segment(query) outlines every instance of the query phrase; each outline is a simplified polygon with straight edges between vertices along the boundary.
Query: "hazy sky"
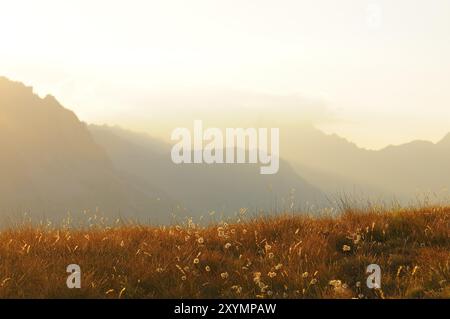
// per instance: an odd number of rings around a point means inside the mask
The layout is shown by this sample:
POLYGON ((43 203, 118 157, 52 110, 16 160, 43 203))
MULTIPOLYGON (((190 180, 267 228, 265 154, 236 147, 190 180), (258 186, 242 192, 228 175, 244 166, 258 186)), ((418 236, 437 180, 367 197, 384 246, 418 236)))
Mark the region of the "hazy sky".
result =
MULTIPOLYGON (((321 125, 326 131, 338 133, 365 147, 378 148, 390 143, 399 143, 418 138, 436 141, 450 130, 450 0, 314 0, 226 0, 102 1, 98 0, 54 1, 48 0, 10 1, 0 0, 0 74, 33 86, 40 95, 53 94, 66 106, 74 110, 82 120, 90 122, 106 122, 152 131, 155 121, 166 120, 179 109, 192 104, 172 98, 180 92, 215 92, 219 90, 235 90, 277 95, 293 95, 320 101, 319 108, 325 104, 334 117, 321 125), (158 100, 165 100, 164 107, 158 107, 158 100)), ((226 104, 217 105, 210 99, 209 111, 226 112, 226 104)), ((283 112, 283 106, 273 102, 272 107, 283 112)))

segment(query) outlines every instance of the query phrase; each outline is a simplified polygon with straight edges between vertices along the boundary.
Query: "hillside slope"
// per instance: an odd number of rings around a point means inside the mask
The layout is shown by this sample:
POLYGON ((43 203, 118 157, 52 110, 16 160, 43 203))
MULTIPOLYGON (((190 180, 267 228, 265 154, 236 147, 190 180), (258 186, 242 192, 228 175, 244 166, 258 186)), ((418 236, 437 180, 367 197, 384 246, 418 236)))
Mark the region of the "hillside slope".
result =
POLYGON ((450 189, 450 135, 436 143, 424 141, 415 141, 401 145, 391 146, 376 151, 364 149, 336 135, 328 135, 309 125, 284 128, 281 146, 291 150, 285 154, 287 160, 291 162, 299 174, 306 177, 310 182, 329 193, 340 191, 362 193, 366 195, 384 199, 395 198, 407 201, 416 199, 417 195, 432 192, 440 194, 445 189, 450 189))
POLYGON ((33 93, 32 88, 0 77, 0 144, 2 148, 0 159, 0 175, 2 179, 0 186, 0 213, 10 216, 30 212, 34 215, 50 217, 55 216, 62 217, 69 211, 76 213, 85 210, 100 210, 111 216, 139 216, 151 210, 160 212, 169 210, 169 205, 156 200, 163 197, 162 193, 138 190, 134 185, 117 174, 105 151, 95 143, 85 124, 79 121, 75 114, 61 106, 53 96, 47 96, 43 99, 33 93))
POLYGON ((161 189, 180 201, 187 214, 198 217, 212 211, 228 216, 232 216, 242 208, 253 210, 275 211, 286 209, 294 209, 311 205, 328 205, 322 192, 310 184, 296 173, 286 161, 281 160, 279 173, 272 175, 259 175, 259 164, 188 165, 176 165, 171 161, 170 152, 171 146, 160 142, 144 135, 117 128, 90 125, 89 129, 96 142, 105 149, 115 168, 129 176, 133 176, 140 179, 144 183, 156 185, 161 189))
POLYGON ((212 210, 229 217, 244 208, 253 210, 260 209, 271 211, 304 205, 324 203, 324 197, 321 191, 309 184, 294 172, 287 162, 282 161, 280 172, 272 176, 259 175, 258 165, 174 165, 170 158, 170 146, 146 135, 109 127, 89 126, 81 122, 73 112, 64 108, 52 95, 41 98, 33 93, 32 88, 0 77, 0 145, 2 149, 0 160, 0 173, 2 180, 0 187, 0 216, 23 216, 23 212, 29 212, 39 220, 45 217, 60 220, 69 210, 74 216, 85 210, 99 211, 108 217, 131 217, 144 222, 148 221, 166 223, 172 221, 172 215, 201 217, 212 210))

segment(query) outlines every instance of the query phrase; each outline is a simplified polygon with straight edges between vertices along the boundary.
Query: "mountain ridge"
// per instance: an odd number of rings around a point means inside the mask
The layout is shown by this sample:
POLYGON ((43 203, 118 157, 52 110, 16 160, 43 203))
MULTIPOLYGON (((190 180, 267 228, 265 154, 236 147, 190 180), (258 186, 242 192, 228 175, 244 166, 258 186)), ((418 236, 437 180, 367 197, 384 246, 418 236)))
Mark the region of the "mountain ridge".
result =
MULTIPOLYGON (((65 108, 51 95, 41 98, 34 93, 31 87, 2 78, 0 82, 0 144, 3 148, 3 155, 0 161, 0 171, 3 181, 0 196, 0 211, 6 214, 11 211, 21 210, 47 216, 61 216, 68 211, 77 212, 85 210, 97 211, 98 207, 115 214, 131 217, 138 213, 143 213, 154 199, 150 199, 149 194, 142 194, 132 191, 133 187, 116 174, 109 159, 103 149, 95 143, 85 123, 80 121, 75 113, 65 108)), ((166 210, 167 203, 154 208, 166 210)), ((160 197, 159 194, 152 197, 160 197)))
POLYGON ((254 164, 228 165, 176 165, 170 161, 170 145, 146 133, 135 132, 115 126, 87 124, 79 120, 76 114, 62 105, 51 94, 41 98, 33 92, 33 88, 0 76, 0 144, 4 153, 0 160, 0 174, 3 178, 0 188, 0 212, 32 209, 53 216, 60 216, 67 211, 95 210, 99 207, 110 215, 123 214, 128 217, 151 218, 167 222, 172 214, 200 216, 214 210, 229 216, 244 208, 272 211, 294 206, 330 204, 328 198, 357 191, 372 198, 393 199, 414 199, 418 190, 435 192, 450 187, 450 171, 445 169, 450 164, 450 133, 437 143, 417 140, 379 150, 364 149, 336 134, 326 134, 309 124, 287 125, 281 132, 281 149, 291 150, 282 154, 279 174, 262 177, 254 164))
POLYGON ((256 207, 269 211, 277 200, 283 196, 288 197, 291 189, 296 188, 301 201, 312 200, 321 196, 321 192, 298 176, 285 163, 279 175, 267 177, 260 175, 255 165, 205 166, 174 165, 170 159, 170 146, 147 135, 116 129, 112 133, 109 129, 89 126, 79 120, 75 113, 63 107, 54 96, 48 95, 42 98, 35 94, 31 87, 2 78, 0 82, 0 143, 4 150, 4 155, 0 160, 0 172, 3 178, 0 196, 0 213, 6 214, 12 211, 25 210, 51 217, 62 217, 67 211, 76 212, 87 210, 96 211, 100 208, 103 213, 111 217, 122 215, 126 217, 166 222, 172 218, 171 214, 199 216, 215 209, 229 216, 245 207, 256 207), (118 148, 118 152, 114 153, 107 147, 118 148))

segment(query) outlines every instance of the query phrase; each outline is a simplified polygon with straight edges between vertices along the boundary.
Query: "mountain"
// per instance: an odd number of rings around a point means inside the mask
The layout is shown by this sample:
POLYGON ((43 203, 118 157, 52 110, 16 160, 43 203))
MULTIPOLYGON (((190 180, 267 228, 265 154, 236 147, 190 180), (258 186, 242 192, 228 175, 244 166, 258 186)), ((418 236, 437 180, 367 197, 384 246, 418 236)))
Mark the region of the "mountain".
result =
POLYGON ((448 133, 443 139, 438 142, 439 147, 450 148, 450 133, 448 133))
POLYGON ((90 125, 89 129, 96 142, 104 148, 117 170, 128 176, 139 179, 144 183, 152 183, 183 203, 183 210, 192 215, 205 215, 209 212, 214 211, 228 215, 237 212, 242 208, 259 209, 268 211, 288 208, 293 204, 296 208, 302 204, 319 205, 324 204, 325 198, 322 192, 297 175, 288 163, 281 160, 279 174, 269 175, 259 175, 259 164, 186 165, 176 165, 171 160, 170 153, 171 147, 142 134, 135 133, 115 127, 90 125))
POLYGON ((159 213, 169 210, 170 200, 162 193, 149 188, 140 190, 131 182, 118 175, 105 151, 96 144, 85 124, 79 121, 75 114, 61 106, 53 96, 41 98, 33 93, 32 88, 0 77, 0 144, 2 148, 2 155, 0 159, 0 175, 2 179, 0 186, 0 212, 4 215, 29 211, 33 215, 52 217, 64 217, 67 211, 74 213, 84 210, 100 210, 111 216, 123 216, 132 217, 141 216, 150 210, 159 213))
POLYGON ((386 199, 394 198, 405 201, 416 200, 418 195, 429 192, 442 192, 442 190, 450 187, 450 134, 436 144, 425 141, 417 141, 395 146, 390 146, 377 151, 360 148, 354 144, 338 136, 325 134, 312 126, 302 126, 293 128, 287 128, 283 133, 284 139, 281 143, 283 149, 287 147, 293 150, 286 157, 293 165, 298 173, 306 178, 313 184, 329 192, 343 192, 352 193, 356 191, 368 197, 386 199))
POLYGON ((271 212, 286 209, 298 209, 302 207, 331 205, 328 199, 357 194, 362 198, 389 200, 395 198, 403 201, 414 200, 419 192, 439 192, 450 187, 450 134, 437 143, 419 141, 388 147, 377 151, 364 149, 339 136, 326 134, 310 125, 293 121, 280 128, 281 157, 279 173, 272 175, 259 175, 259 164, 177 165, 170 160, 171 145, 145 134, 125 130, 118 127, 87 125, 79 120, 73 112, 65 108, 52 96, 40 97, 33 93, 32 88, 0 77, 0 145, 2 152, 0 159, 0 216, 19 215, 27 210, 33 215, 62 218, 69 211, 75 213, 85 210, 100 211, 110 217, 133 217, 143 221, 169 222, 174 214, 178 216, 204 216, 213 211, 226 216, 232 215, 244 208, 271 212))
POLYGON ((1 216, 20 215, 26 211, 38 217, 64 218, 67 211, 77 213, 85 210, 100 211, 109 217, 132 217, 144 221, 169 222, 173 214, 180 216, 188 215, 197 217, 213 210, 228 216, 243 208, 260 209, 268 211, 289 207, 295 208, 307 202, 314 204, 323 203, 323 194, 295 173, 286 162, 281 162, 280 172, 275 175, 259 175, 259 165, 176 165, 172 163, 170 155, 171 146, 147 135, 110 127, 88 126, 79 120, 73 112, 65 108, 51 95, 41 98, 33 93, 32 88, 0 77, 0 144, 2 151, 0 162, 0 175, 2 179, 0 186, 0 212, 1 216))

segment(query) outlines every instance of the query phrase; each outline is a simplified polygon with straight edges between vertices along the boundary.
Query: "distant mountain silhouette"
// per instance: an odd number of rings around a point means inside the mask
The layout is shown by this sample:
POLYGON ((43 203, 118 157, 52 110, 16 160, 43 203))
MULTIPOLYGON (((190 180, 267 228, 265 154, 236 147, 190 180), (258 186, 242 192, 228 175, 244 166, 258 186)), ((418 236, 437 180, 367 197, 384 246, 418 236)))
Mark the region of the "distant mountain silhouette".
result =
POLYGON ((438 145, 441 147, 449 147, 450 149, 450 133, 448 133, 442 140, 438 142, 438 145))
POLYGON ((160 214, 169 210, 172 204, 163 193, 150 188, 142 189, 137 187, 117 174, 105 151, 95 143, 85 124, 79 121, 74 113, 62 107, 52 95, 42 99, 33 93, 32 88, 10 81, 5 78, 0 78, 0 144, 3 152, 0 158, 0 175, 2 179, 0 186, 0 212, 6 215, 17 212, 31 211, 32 215, 45 216, 64 216, 67 211, 78 212, 84 210, 94 211, 98 208, 111 216, 126 216, 130 217, 141 216, 151 211, 160 214))
POLYGON ((107 216, 135 217, 145 221, 168 222, 173 214, 180 215, 201 216, 212 210, 229 215, 243 208, 270 210, 308 202, 312 204, 323 202, 323 194, 298 176, 287 163, 282 162, 279 174, 268 176, 259 175, 259 165, 174 165, 170 158, 171 146, 149 136, 116 128, 92 126, 88 127, 78 119, 74 113, 66 109, 52 96, 41 98, 33 93, 32 88, 0 77, 0 143, 2 150, 0 161, 0 174, 2 178, 0 189, 0 214, 7 215, 29 211, 35 216, 64 217, 67 211, 75 212, 100 209, 107 216))
POLYGON ((299 174, 307 178, 311 183, 328 192, 344 192, 351 193, 355 190, 369 196, 380 198, 396 198, 400 200, 414 200, 418 194, 429 192, 438 192, 450 187, 450 134, 436 144, 426 141, 418 141, 396 146, 389 146, 381 150, 377 151, 363 149, 348 141, 335 135, 327 135, 311 126, 306 126, 284 129, 282 147, 288 147, 293 150, 287 158, 293 165, 299 174))
POLYGON ((182 203, 184 211, 191 215, 204 215, 209 212, 214 211, 228 215, 232 214, 241 208, 260 209, 268 211, 288 208, 292 203, 295 208, 303 204, 316 205, 324 204, 325 198, 321 192, 296 174, 287 162, 280 162, 280 171, 274 175, 259 175, 259 164, 193 165, 195 164, 175 165, 170 159, 171 146, 160 142, 142 134, 135 133, 115 127, 89 125, 89 128, 96 142, 106 150, 116 169, 130 178, 138 179, 143 183, 156 185, 182 203))
POLYGON ((355 193, 378 199, 414 199, 417 193, 429 191, 437 192, 450 187, 450 133, 438 143, 418 141, 396 146, 390 146, 378 151, 366 150, 336 135, 325 134, 311 125, 293 121, 280 127, 282 158, 278 175, 259 175, 259 164, 185 165, 174 165, 170 158, 171 145, 145 134, 132 132, 118 127, 87 125, 81 122, 73 112, 66 109, 51 95, 40 99, 29 86, 0 77, 0 177, 0 216, 17 215, 29 210, 33 215, 62 218, 67 211, 76 212, 98 209, 110 217, 135 217, 142 221, 169 222, 174 214, 180 216, 200 216, 212 211, 229 216, 243 208, 268 212, 311 205, 330 205, 328 198, 355 193))

